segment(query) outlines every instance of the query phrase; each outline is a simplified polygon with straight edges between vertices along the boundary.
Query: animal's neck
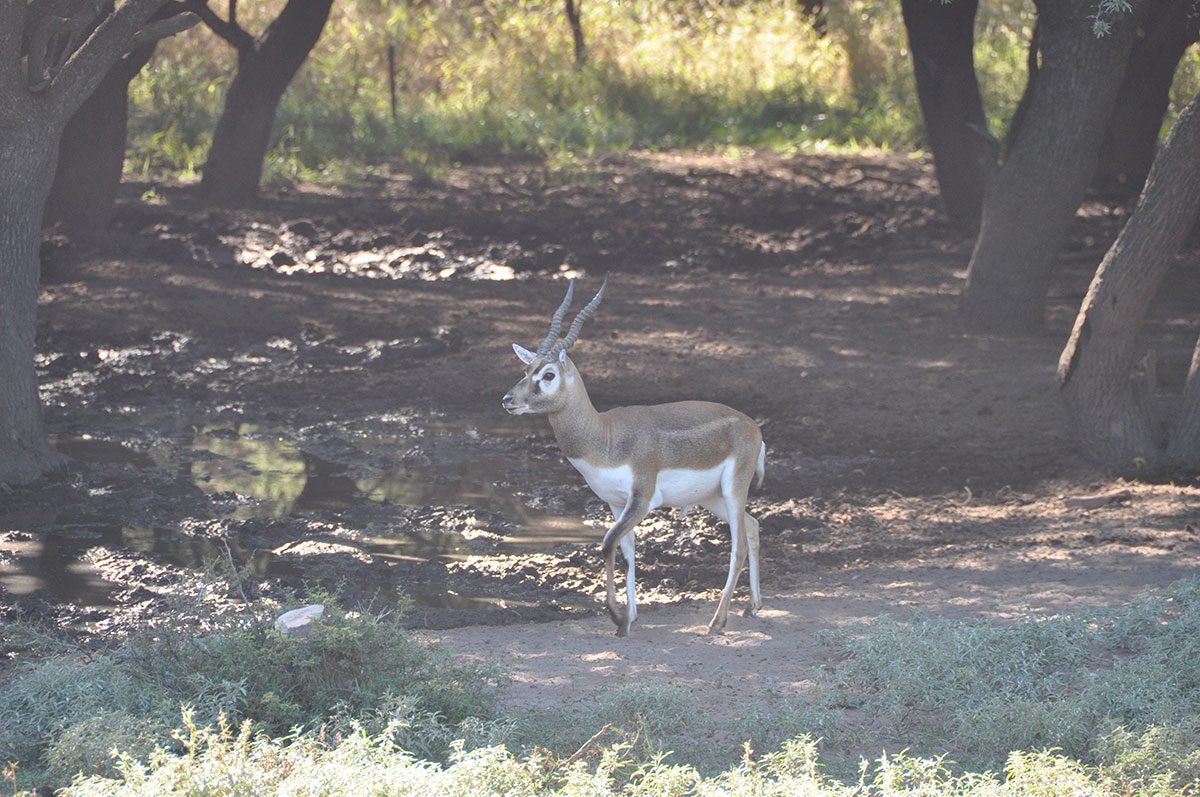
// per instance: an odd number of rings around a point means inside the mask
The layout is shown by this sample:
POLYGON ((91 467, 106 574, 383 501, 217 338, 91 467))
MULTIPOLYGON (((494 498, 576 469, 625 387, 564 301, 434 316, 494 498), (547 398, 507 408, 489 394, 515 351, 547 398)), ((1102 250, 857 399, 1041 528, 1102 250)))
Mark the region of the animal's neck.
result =
POLYGON ((603 419, 593 405, 580 375, 575 373, 575 384, 571 386, 571 399, 564 408, 558 412, 549 414, 548 418, 560 449, 565 456, 573 459, 584 458, 587 453, 603 448, 606 433, 603 419))

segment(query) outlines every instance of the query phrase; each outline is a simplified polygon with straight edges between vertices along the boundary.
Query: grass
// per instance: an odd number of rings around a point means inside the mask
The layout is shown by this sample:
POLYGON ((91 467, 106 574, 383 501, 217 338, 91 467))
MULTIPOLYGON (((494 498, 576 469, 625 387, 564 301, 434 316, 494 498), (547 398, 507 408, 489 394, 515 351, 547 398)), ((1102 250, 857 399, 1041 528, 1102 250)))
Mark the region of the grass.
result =
MULTIPOLYGON (((386 4, 349 0, 337 4, 323 38, 285 97, 277 120, 275 144, 267 165, 268 178, 283 180, 317 176, 345 161, 407 160, 418 168, 514 155, 548 158, 566 152, 584 155, 635 148, 756 146, 785 150, 822 145, 910 149, 920 144, 920 125, 899 5, 883 0, 854 0, 830 5, 826 35, 816 32, 797 3, 787 0, 754 0, 744 3, 695 3, 688 0, 589 0, 582 12, 591 55, 586 66, 576 66, 560 1, 516 0, 485 4, 386 4), (397 117, 392 119, 386 78, 388 45, 398 53, 397 117)), ((135 172, 163 167, 191 177, 203 162, 234 61, 228 47, 204 30, 165 42, 151 67, 133 84, 130 165, 135 172)), ((1021 0, 1002 0, 980 18, 980 73, 995 119, 1007 118, 1021 91, 1032 5, 1021 0)), ((275 3, 242 10, 242 22, 255 31, 266 25, 275 3)))
POLYGON ((180 757, 159 752, 145 765, 125 757, 118 765, 119 777, 79 779, 61 793, 70 797, 219 794, 358 795, 460 795, 472 797, 526 795, 753 795, 760 797, 795 795, 846 797, 850 795, 980 797, 1087 797, 1091 795, 1166 795, 1187 793, 1164 780, 1126 780, 1052 752, 1011 754, 1001 772, 954 773, 939 760, 887 754, 864 767, 857 782, 843 783, 824 774, 815 741, 802 737, 785 744, 779 751, 707 778, 690 767, 658 759, 635 767, 619 747, 603 750, 595 762, 557 762, 540 755, 515 756, 502 748, 457 749, 445 766, 420 762, 385 738, 356 733, 331 746, 307 739, 274 740, 254 735, 250 726, 200 729, 189 723, 180 735, 185 751, 180 757))
MULTIPOLYGON (((264 173, 267 183, 353 178, 379 162, 404 163, 422 180, 436 175, 448 164, 513 156, 551 159, 645 148, 769 148, 786 153, 802 150, 912 150, 922 146, 922 126, 899 4, 888 0, 851 0, 828 4, 826 33, 817 33, 795 0, 718 3, 689 0, 588 0, 582 14, 591 58, 581 67, 575 64, 561 0, 505 0, 489 3, 381 3, 370 0, 345 0, 336 4, 324 35, 283 99, 264 173), (387 80, 389 45, 397 54, 397 114, 392 118, 387 80)), ((235 62, 229 47, 203 28, 160 44, 156 59, 132 85, 128 170, 141 175, 164 170, 185 178, 196 178, 206 154, 235 62)), ((1027 45, 1036 16, 1029 0, 998 0, 980 7, 976 28, 976 66, 991 132, 1001 138, 1026 83, 1027 45)), ((1177 76, 1164 130, 1200 88, 1200 52, 1186 55, 1177 76)), ((277 1, 241 9, 240 22, 252 31, 263 30, 279 7, 277 1)))
POLYGON ((0 695, 0 761, 18 761, 24 769, 48 768, 52 774, 107 771, 111 748, 142 749, 171 741, 169 730, 177 725, 182 706, 199 723, 252 721, 261 732, 279 736, 291 733, 344 734, 355 728, 388 737, 430 760, 445 756, 453 740, 469 737, 493 718, 497 669, 456 664, 441 650, 416 642, 392 615, 380 617, 343 612, 328 602, 327 616, 318 631, 304 640, 287 639, 275 630, 268 614, 220 619, 203 635, 164 626, 139 632, 114 650, 94 655, 78 649, 41 659, 24 661, 11 668, 0 695))
POLYGON ((375 794, 1012 794, 1185 794, 1200 789, 1200 580, 1188 580, 1111 610, 1001 623, 917 616, 905 621, 886 618, 826 635, 830 663, 810 692, 746 707, 736 719, 712 717, 692 691, 645 682, 599 693, 587 708, 501 712, 495 698, 499 675, 491 668, 462 665, 412 640, 393 620, 332 611, 327 625, 309 640, 285 640, 263 619, 224 620, 206 637, 166 631, 146 632, 108 653, 65 652, 36 634, 14 635, 44 652, 10 666, 0 694, 0 760, 18 761, 28 783, 78 779, 69 794, 207 794, 205 783, 224 783, 221 794, 350 794, 370 783, 375 794), (114 764, 113 748, 127 754, 114 764))

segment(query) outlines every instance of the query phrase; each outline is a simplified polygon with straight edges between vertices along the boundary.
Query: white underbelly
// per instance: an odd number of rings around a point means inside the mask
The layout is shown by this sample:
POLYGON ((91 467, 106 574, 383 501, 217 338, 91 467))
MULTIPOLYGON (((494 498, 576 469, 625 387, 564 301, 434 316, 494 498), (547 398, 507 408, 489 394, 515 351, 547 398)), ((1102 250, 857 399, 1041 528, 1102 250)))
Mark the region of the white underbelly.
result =
POLYGON ((722 494, 722 480, 725 473, 732 465, 732 460, 728 460, 706 469, 664 469, 658 473, 655 496, 651 506, 685 507, 701 503, 708 499, 722 494))
MULTIPOLYGON (((726 472, 733 465, 732 460, 726 460, 714 466, 704 469, 664 469, 658 473, 651 502, 651 509, 663 506, 674 507, 684 507, 702 503, 707 499, 722 495, 722 480, 726 472)), ((633 470, 627 465, 604 467, 595 466, 582 459, 570 459, 571 463, 583 476, 594 493, 606 503, 622 506, 627 502, 633 488, 633 470)))
POLYGON ((626 503, 632 490, 633 480, 632 468, 627 465, 611 467, 602 467, 594 466, 582 459, 569 459, 572 465, 581 473, 591 489, 599 498, 607 503, 622 506, 626 503))

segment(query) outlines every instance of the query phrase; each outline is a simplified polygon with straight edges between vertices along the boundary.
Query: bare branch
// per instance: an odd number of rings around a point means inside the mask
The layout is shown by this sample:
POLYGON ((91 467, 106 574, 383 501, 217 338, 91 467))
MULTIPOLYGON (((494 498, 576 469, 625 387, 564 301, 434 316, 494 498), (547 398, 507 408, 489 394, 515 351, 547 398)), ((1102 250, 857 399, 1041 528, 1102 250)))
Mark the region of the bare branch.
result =
POLYGON ((249 51, 254 47, 255 41, 254 37, 236 22, 236 13, 237 9, 236 0, 231 0, 229 6, 230 20, 224 20, 211 8, 205 0, 194 0, 188 4, 188 8, 195 13, 213 33, 233 47, 239 54, 249 51))
POLYGON ((127 0, 101 22, 83 44, 73 54, 54 78, 50 88, 53 104, 58 115, 65 121, 95 89, 115 62, 129 51, 136 35, 166 0, 127 0))
POLYGON ((178 34, 196 25, 200 20, 197 14, 188 11, 148 24, 135 34, 127 50, 127 53, 139 48, 156 42, 164 38, 178 34))

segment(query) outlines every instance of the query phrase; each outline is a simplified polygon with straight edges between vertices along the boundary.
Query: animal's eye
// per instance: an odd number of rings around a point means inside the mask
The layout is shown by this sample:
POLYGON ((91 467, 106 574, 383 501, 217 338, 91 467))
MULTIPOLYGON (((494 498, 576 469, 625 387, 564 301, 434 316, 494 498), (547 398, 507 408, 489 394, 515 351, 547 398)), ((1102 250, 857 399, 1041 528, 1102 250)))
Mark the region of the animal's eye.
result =
POLYGON ((543 381, 548 382, 553 380, 555 376, 555 372, 547 372, 543 374, 542 379, 543 381))

